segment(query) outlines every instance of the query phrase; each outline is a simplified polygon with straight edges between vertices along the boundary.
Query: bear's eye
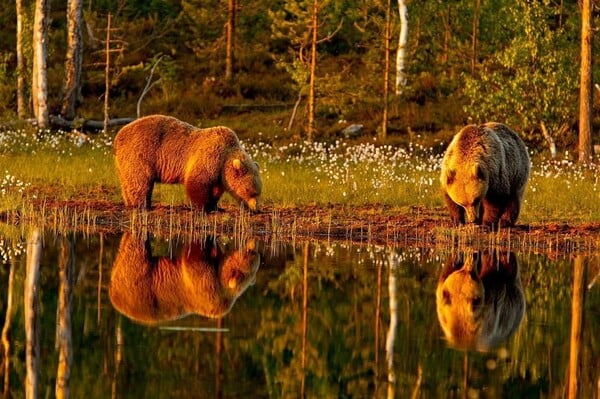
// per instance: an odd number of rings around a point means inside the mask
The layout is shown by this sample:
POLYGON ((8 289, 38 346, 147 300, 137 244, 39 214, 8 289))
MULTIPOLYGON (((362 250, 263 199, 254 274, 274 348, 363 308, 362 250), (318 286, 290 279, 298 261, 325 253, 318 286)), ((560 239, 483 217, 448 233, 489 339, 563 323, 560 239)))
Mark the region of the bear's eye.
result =
POLYGON ((482 299, 481 297, 476 297, 472 299, 471 303, 473 308, 474 308, 478 307, 481 303, 482 299))
POLYGON ((448 290, 444 289, 442 293, 442 295, 443 303, 448 306, 451 305, 452 301, 451 300, 451 296, 448 290))

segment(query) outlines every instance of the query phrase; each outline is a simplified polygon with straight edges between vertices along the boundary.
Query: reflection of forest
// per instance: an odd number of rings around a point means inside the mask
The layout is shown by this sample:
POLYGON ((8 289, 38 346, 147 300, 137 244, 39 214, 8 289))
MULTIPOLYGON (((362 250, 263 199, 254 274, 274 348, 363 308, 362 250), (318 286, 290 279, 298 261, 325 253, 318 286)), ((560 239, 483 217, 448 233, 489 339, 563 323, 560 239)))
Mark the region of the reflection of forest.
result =
MULTIPOLYGON (((436 316, 435 292, 442 263, 448 254, 437 254, 429 249, 390 249, 362 246, 345 247, 316 242, 291 244, 260 243, 261 264, 255 285, 248 288, 224 318, 216 320, 196 316, 179 321, 182 330, 167 331, 130 322, 111 307, 108 294, 110 266, 115 262, 120 236, 58 237, 44 236, 35 300, 27 302, 39 321, 39 350, 37 354, 37 392, 57 391, 59 379, 72 397, 144 397, 168 396, 195 397, 199 391, 208 396, 296 397, 303 387, 307 397, 383 397, 394 387, 396 397, 450 397, 481 393, 484 388, 491 396, 518 397, 527 393, 535 396, 560 397, 567 391, 571 335, 574 265, 572 258, 550 260, 537 254, 517 254, 527 309, 524 322, 507 344, 489 353, 459 351, 447 347, 436 316), (390 332, 390 294, 395 296, 396 323, 391 360, 386 357, 386 338, 390 332), (61 356, 61 346, 57 340, 57 323, 71 332, 71 340, 62 340, 72 351, 61 356), (195 327, 217 327, 217 332, 199 332, 195 327), (391 387, 388 381, 390 360, 395 381, 391 387), (60 272, 70 263, 72 280, 60 272), (66 291, 65 281, 72 281, 72 292, 66 291), (64 369, 61 358, 71 363, 69 369, 64 369), (70 297, 69 306, 57 305, 70 297)), ((2 353, 10 356, 3 376, 5 397, 23 395, 27 373, 24 307, 26 256, 18 256, 2 267, 0 275, 0 308, 5 315, 2 353)), ((600 269, 600 256, 582 258, 587 268, 579 309, 583 308, 579 349, 578 397, 596 396, 600 373, 599 317, 600 285, 592 284, 600 269)), ((157 253, 175 253, 184 243, 152 241, 157 253)))

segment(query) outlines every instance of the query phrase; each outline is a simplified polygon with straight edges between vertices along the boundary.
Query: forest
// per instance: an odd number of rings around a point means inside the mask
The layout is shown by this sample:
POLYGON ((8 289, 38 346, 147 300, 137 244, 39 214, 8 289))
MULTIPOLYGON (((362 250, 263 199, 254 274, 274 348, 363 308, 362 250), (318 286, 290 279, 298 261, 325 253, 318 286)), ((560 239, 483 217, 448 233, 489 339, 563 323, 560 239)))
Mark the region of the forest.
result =
MULTIPOLYGON (((342 136, 345 128, 354 124, 362 128, 349 132, 360 139, 380 136, 385 125, 385 140, 406 141, 420 138, 425 142, 448 136, 464 123, 494 120, 509 124, 522 134, 532 149, 545 151, 551 141, 561 151, 576 153, 579 115, 579 85, 582 11, 579 2, 573 0, 425 1, 342 0, 298 1, 103 0, 95 1, 53 1, 48 7, 47 66, 47 113, 71 120, 102 120, 105 108, 111 119, 158 113, 172 115, 197 125, 228 124, 244 138, 260 133, 263 140, 286 137, 293 139, 311 137, 328 142, 342 136), (66 94, 68 77, 69 21, 73 2, 81 13, 81 74, 70 101, 66 94), (403 48, 403 79, 397 79, 398 47, 403 48), (312 31, 315 4, 318 18, 316 36, 312 31), (315 61, 311 66, 311 43, 316 38, 315 61), (310 88, 314 87, 314 107, 311 111, 310 88), (405 20, 399 12, 399 4, 405 4, 405 20), (405 46, 398 45, 404 32, 405 46), (310 84, 313 65, 314 85, 310 84), (384 111, 387 123, 381 125, 384 111), (314 122, 306 122, 312 113, 314 122)), ((35 2, 20 0, 24 76, 19 76, 17 54, 17 6, 0 9, 0 22, 4 27, 0 44, 0 100, 2 121, 33 118, 32 97, 34 30, 35 2), (19 78, 24 98, 19 108, 19 78)), ((599 14, 592 13, 592 27, 599 14)), ((600 122, 592 117, 592 127, 600 122)))

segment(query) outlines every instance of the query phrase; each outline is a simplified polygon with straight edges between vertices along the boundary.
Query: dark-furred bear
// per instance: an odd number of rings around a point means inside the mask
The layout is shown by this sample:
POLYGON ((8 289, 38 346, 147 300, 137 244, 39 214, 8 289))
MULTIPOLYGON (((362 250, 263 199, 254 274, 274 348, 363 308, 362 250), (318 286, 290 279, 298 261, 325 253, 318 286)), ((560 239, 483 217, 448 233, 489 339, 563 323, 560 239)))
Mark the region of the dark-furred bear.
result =
POLYGON ((479 252, 467 252, 449 257, 441 273, 436 290, 436 308, 440 325, 450 345, 462 349, 486 351, 501 345, 515 333, 524 318, 526 304, 516 257, 513 252, 485 251, 479 252))
POLYGON ((446 205, 454 225, 468 223, 482 224, 495 229, 514 225, 519 215, 524 193, 530 172, 530 161, 527 149, 521 138, 506 125, 491 122, 480 125, 468 125, 455 135, 448 147, 442 161, 440 181, 446 205))
POLYGON ((217 210, 217 204, 225 190, 252 210, 257 210, 262 187, 258 166, 241 146, 236 134, 227 127, 198 128, 172 117, 160 115, 152 115, 134 121, 122 128, 115 138, 114 149, 117 169, 125 204, 131 207, 150 208, 153 188, 155 183, 184 184, 186 192, 193 205, 207 212, 217 210))
POLYGON ((229 312, 238 297, 250 286, 254 284, 261 257, 256 250, 254 240, 250 240, 241 248, 226 251, 222 250, 215 239, 208 237, 204 242, 185 245, 179 256, 152 256, 149 238, 137 238, 129 232, 125 232, 122 238, 116 259, 112 269, 109 287, 109 296, 112 304, 120 312, 131 319, 146 324, 154 324, 183 317, 189 314, 196 314, 213 318, 221 317, 229 312))

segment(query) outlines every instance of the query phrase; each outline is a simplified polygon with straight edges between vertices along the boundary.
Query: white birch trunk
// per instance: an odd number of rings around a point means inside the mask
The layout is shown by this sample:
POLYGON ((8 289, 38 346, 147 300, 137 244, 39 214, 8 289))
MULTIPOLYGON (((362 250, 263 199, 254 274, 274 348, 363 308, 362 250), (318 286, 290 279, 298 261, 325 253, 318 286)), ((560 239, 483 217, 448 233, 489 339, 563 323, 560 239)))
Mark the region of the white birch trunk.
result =
POLYGON ((68 42, 65 66, 65 76, 64 96, 61 113, 66 119, 73 119, 75 115, 75 107, 80 95, 80 83, 83 45, 82 38, 82 0, 69 0, 67 14, 68 30, 67 34, 68 38, 68 42))
POLYGON ((400 29, 396 63, 396 76, 395 89, 396 95, 402 94, 403 89, 406 85, 407 80, 405 71, 406 57, 406 47, 408 36, 408 12, 405 0, 398 0, 400 23, 400 29))
POLYGON ((32 89, 33 105, 34 115, 40 129, 46 129, 49 125, 49 116, 47 100, 48 95, 47 84, 47 46, 49 10, 49 0, 36 0, 33 33, 33 49, 34 57, 32 80, 33 80, 32 89))

